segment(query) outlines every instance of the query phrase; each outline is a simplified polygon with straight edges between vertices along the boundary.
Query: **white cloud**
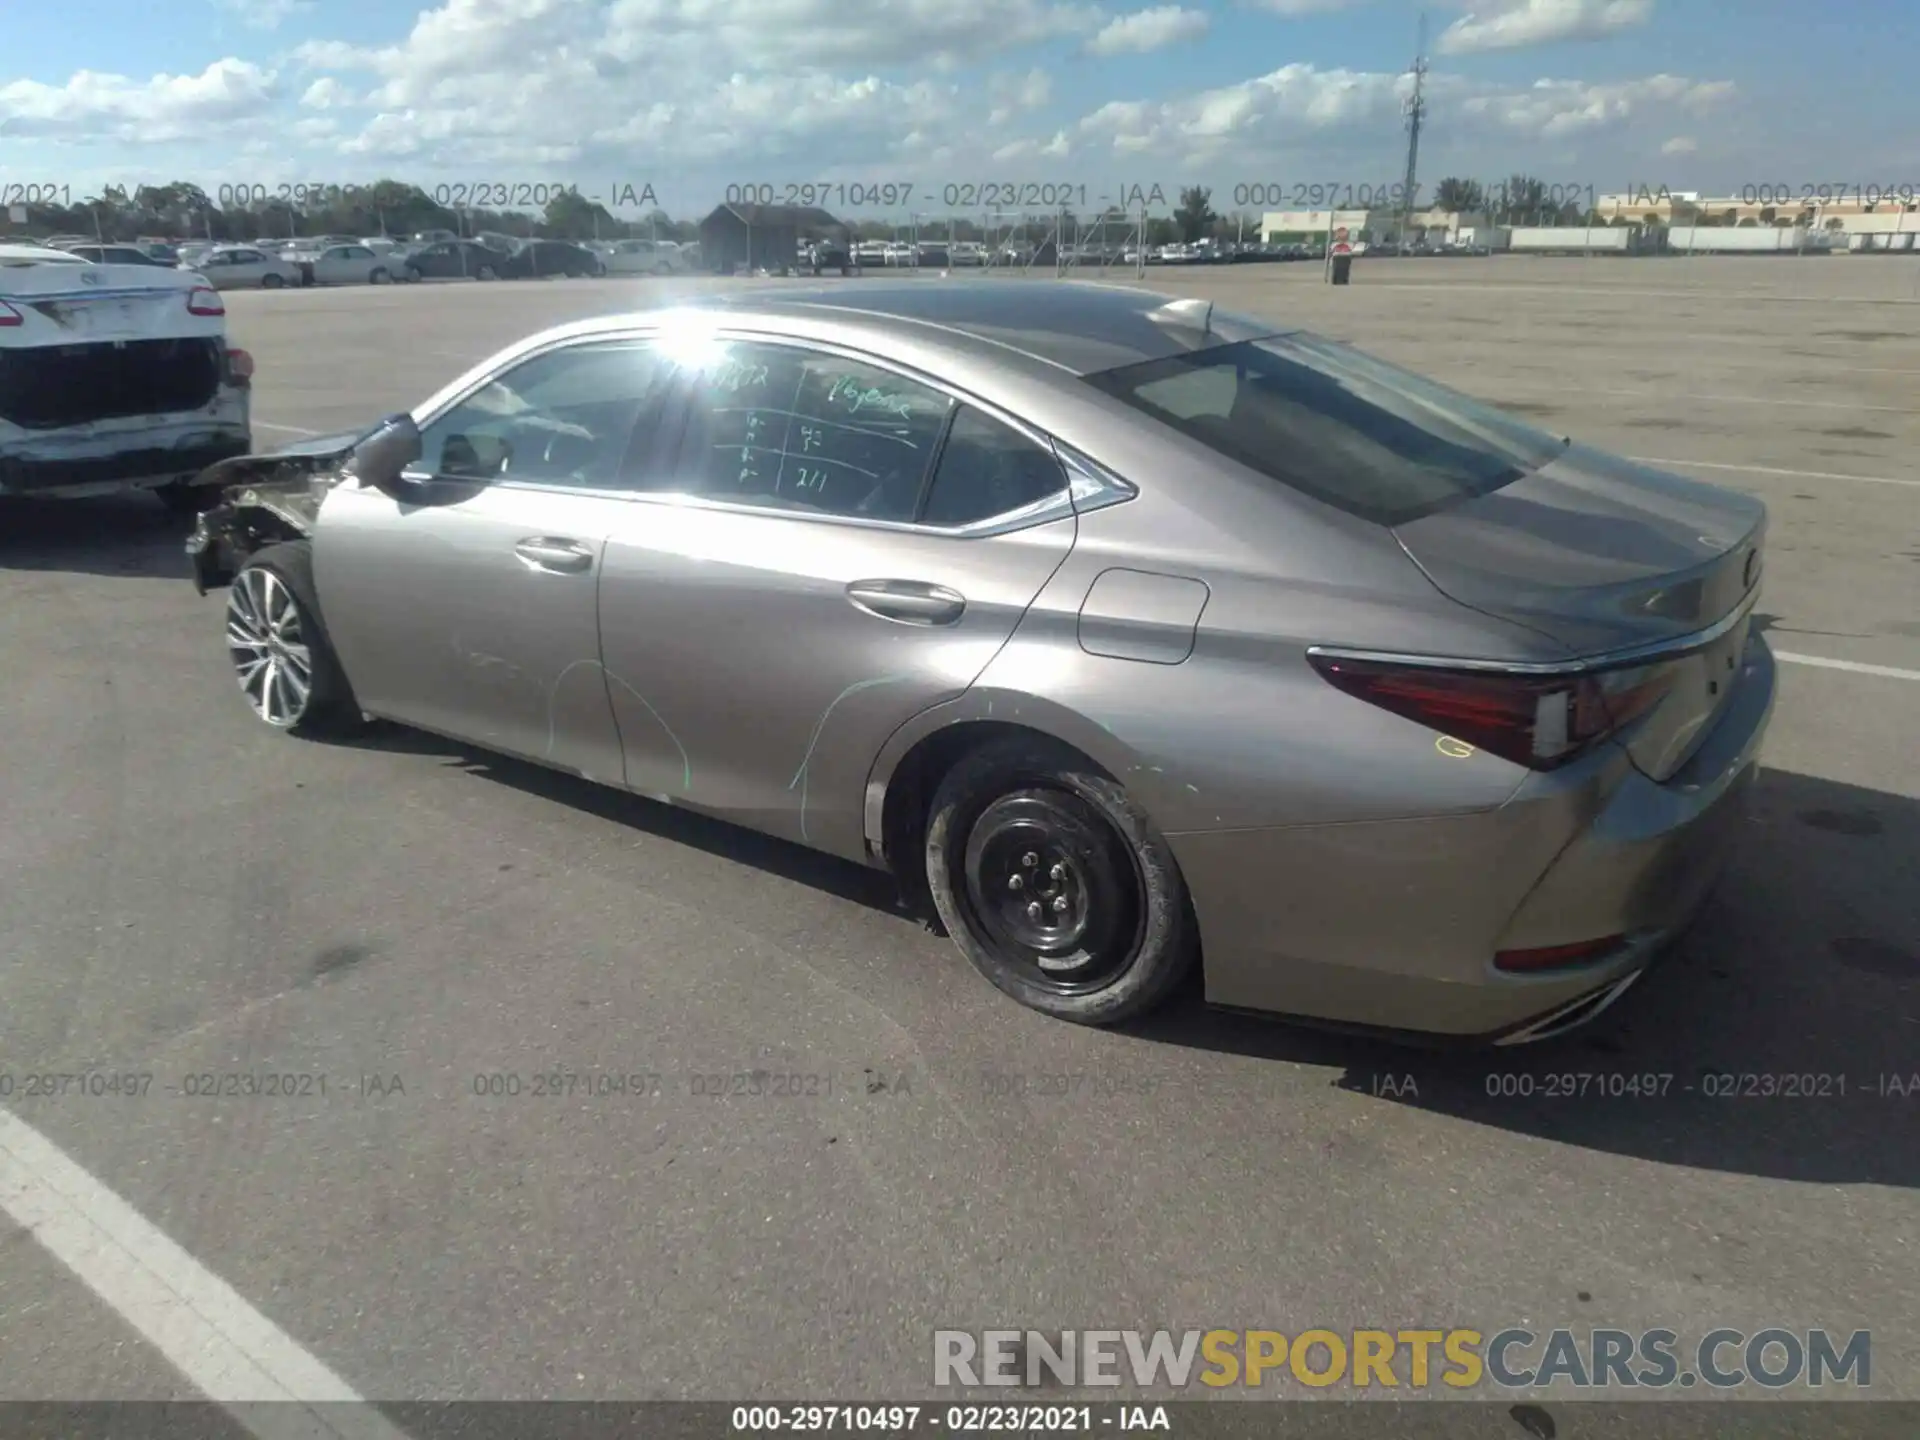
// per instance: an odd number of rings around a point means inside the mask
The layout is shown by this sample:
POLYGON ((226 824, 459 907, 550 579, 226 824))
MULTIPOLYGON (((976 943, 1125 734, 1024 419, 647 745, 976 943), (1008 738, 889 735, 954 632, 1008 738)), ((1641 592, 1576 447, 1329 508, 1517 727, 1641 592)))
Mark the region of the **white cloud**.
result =
POLYGON ((1047 71, 1036 67, 1025 74, 998 73, 989 77, 987 91, 990 107, 988 124, 996 128, 1004 125, 1020 114, 1044 107, 1052 97, 1051 76, 1047 71))
POLYGON ((1487 117, 1505 128, 1551 139, 1615 125, 1663 106, 1699 111, 1725 101, 1735 90, 1731 81, 1701 82, 1665 74, 1643 79, 1599 84, 1570 80, 1542 80, 1526 91, 1470 97, 1463 107, 1468 114, 1487 117))
POLYGON ((247 28, 265 31, 275 30, 292 16, 310 11, 314 8, 313 0, 214 0, 218 8, 235 16, 247 28))
POLYGON ((1291 17, 1330 12, 1350 8, 1367 2, 1367 0, 1246 0, 1252 7, 1291 17))
POLYGON ((155 143, 196 137, 203 127, 246 119, 266 111, 276 96, 275 74, 249 62, 228 58, 211 63, 198 75, 157 75, 143 82, 121 75, 81 71, 59 86, 21 79, 0 86, 0 138, 113 139, 128 143, 155 143))
MULTIPOLYGON (((1060 112, 1061 99, 1084 97, 1103 75, 1081 55, 1140 53, 1200 34, 1207 14, 1191 0, 1104 10, 1072 0, 906 0, 851 8, 842 0, 443 0, 390 45, 360 46, 323 38, 292 47, 279 70, 229 57, 195 75, 137 78, 81 72, 62 85, 24 79, 0 85, 0 163, 15 171, 39 163, 32 147, 62 141, 75 179, 94 165, 116 182, 152 168, 220 183, 243 161, 247 180, 361 183, 386 174, 432 182, 489 179, 654 186, 670 210, 695 210, 728 183, 855 180, 1068 179, 1091 186, 1152 176, 1190 181, 1377 185, 1398 179, 1408 76, 1294 63, 1230 84, 1184 93, 1148 77, 1141 92, 1060 112)), ((1568 178, 1609 173, 1658 153, 1666 136, 1710 134, 1705 114, 1730 96, 1731 83, 1662 76, 1605 82, 1556 77, 1528 87, 1443 72, 1430 75, 1426 160, 1433 173, 1507 173, 1519 165, 1568 178)), ((1308 0, 1264 0, 1267 9, 1338 8, 1308 0)), ((1538 3, 1500 8, 1509 17, 1556 8, 1538 3)))
POLYGON ((340 108, 354 104, 354 97, 337 78, 325 76, 312 82, 302 94, 300 104, 304 107, 316 109, 340 108))
POLYGON ((1207 32, 1210 22, 1205 12, 1186 9, 1176 5, 1166 5, 1139 11, 1113 20, 1097 33, 1087 46, 1090 53, 1101 56, 1135 53, 1149 53, 1179 43, 1195 39, 1207 32))
POLYGON ((1661 148, 1661 154, 1672 156, 1694 154, 1698 148, 1697 142, 1689 137, 1675 137, 1665 142, 1661 148))
POLYGON ((1459 54, 1518 49, 1566 41, 1600 39, 1647 23, 1653 16, 1654 0, 1496 0, 1496 7, 1486 13, 1470 13, 1443 31, 1437 46, 1442 53, 1459 54))

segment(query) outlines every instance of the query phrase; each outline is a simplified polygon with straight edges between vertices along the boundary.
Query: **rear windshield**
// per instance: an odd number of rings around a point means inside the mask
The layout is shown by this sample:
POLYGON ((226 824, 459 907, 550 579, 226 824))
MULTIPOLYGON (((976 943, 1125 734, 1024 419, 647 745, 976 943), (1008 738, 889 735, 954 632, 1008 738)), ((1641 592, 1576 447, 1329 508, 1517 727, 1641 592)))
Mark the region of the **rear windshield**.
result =
POLYGON ((1260 473, 1351 514, 1385 526, 1405 523, 1499 488, 1546 463, 1564 450, 1567 443, 1448 388, 1339 344, 1309 335, 1295 334, 1222 346, 1090 375, 1088 382, 1208 447, 1260 473))

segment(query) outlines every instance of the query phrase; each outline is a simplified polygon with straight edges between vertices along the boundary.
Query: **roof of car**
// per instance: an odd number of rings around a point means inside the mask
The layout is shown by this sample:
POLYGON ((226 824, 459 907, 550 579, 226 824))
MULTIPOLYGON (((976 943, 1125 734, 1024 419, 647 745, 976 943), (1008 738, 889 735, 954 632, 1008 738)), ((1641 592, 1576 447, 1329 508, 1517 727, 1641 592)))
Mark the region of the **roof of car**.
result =
POLYGON ((28 243, 0 243, 0 263, 20 264, 33 262, 79 264, 90 263, 66 250, 28 243))
POLYGON ((882 326, 901 323, 947 330, 1010 349, 1081 375, 1188 353, 1200 348, 1276 333, 1285 327, 1220 313, 1200 323, 1165 310, 1177 297, 1130 285, 1061 281, 1028 281, 969 278, 945 281, 922 279, 817 286, 702 297, 702 304, 731 310, 748 309, 773 317, 833 312, 836 319, 882 326))

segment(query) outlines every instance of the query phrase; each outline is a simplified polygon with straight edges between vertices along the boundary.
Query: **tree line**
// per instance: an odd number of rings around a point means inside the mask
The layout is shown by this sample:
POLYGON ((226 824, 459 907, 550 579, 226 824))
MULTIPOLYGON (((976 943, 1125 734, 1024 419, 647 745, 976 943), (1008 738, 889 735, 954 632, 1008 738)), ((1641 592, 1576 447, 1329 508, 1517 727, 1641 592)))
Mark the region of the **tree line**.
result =
MULTIPOLYGON (((24 225, 14 221, 8 229, 31 236, 77 234, 121 241, 156 235, 239 243, 306 235, 405 236, 433 230, 579 240, 646 237, 684 242, 698 240, 698 218, 675 219, 659 209, 640 219, 618 219, 603 205, 572 192, 557 193, 535 212, 449 207, 419 185, 388 179, 361 188, 304 199, 263 198, 220 204, 197 184, 181 181, 129 190, 115 186, 69 204, 29 203, 24 225)), ((1182 188, 1172 214, 1141 219, 1116 207, 1086 218, 1067 212, 992 231, 959 216, 922 227, 922 232, 957 240, 1025 239, 1061 238, 1069 243, 1099 234, 1114 240, 1133 237, 1150 246, 1258 236, 1263 217, 1253 213, 1227 215, 1213 209, 1211 188, 1195 185, 1182 188)), ((1734 225, 1737 212, 1708 213, 1675 200, 1671 216, 1605 216, 1570 201, 1554 201, 1554 188, 1534 177, 1518 173, 1490 191, 1480 183, 1449 176, 1416 208, 1482 214, 1498 225, 1660 223, 1734 225)), ((894 238, 906 228, 893 219, 841 219, 854 240, 894 238)), ((1805 218, 1784 208, 1776 215, 1770 207, 1760 210, 1758 224, 1790 223, 1805 218)))

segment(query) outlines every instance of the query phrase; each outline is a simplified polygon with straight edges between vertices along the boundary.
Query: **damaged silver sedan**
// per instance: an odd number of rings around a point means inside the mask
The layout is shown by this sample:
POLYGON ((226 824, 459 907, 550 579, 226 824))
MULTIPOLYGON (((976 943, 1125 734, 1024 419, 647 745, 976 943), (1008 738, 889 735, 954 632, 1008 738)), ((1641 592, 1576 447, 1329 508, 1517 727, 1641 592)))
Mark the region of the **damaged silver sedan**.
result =
POLYGON ((931 902, 965 956, 1003 992, 1063 1020, 1109 1024, 1153 1009, 1201 962, 1210 1001, 1384 1031, 1518 1044, 1579 1025, 1612 1004, 1698 914, 1734 838, 1774 699, 1773 662, 1748 620, 1758 595, 1766 512, 1750 498, 1657 472, 1536 429, 1417 376, 1315 336, 1130 288, 970 281, 768 293, 564 326, 516 345, 375 430, 216 465, 202 479, 220 495, 189 544, 201 589, 230 582, 226 640, 240 690, 266 724, 296 732, 384 717, 891 870, 931 902))

